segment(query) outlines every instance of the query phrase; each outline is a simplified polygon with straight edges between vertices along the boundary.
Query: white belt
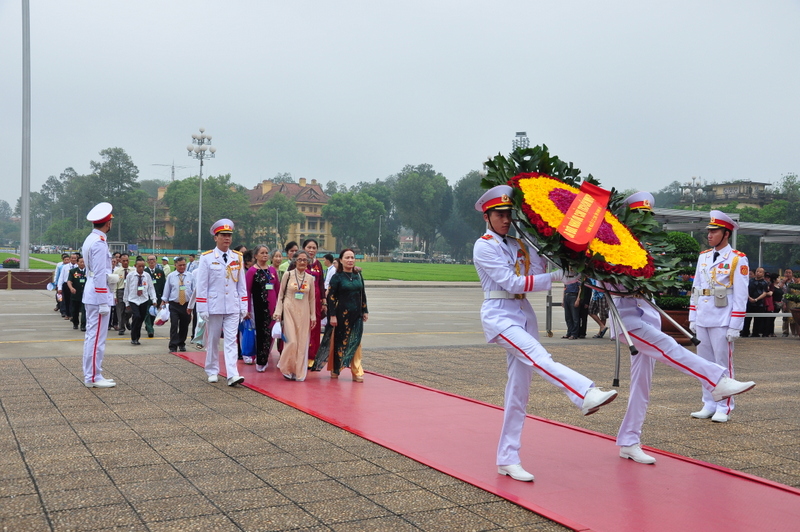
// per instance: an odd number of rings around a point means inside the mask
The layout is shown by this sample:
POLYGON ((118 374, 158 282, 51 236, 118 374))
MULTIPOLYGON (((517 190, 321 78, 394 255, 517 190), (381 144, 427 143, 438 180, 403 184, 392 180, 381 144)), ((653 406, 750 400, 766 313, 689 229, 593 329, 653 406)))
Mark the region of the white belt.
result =
POLYGON ((506 291, 502 290, 496 290, 492 291, 488 291, 484 292, 484 299, 525 299, 527 295, 523 294, 512 294, 506 291))

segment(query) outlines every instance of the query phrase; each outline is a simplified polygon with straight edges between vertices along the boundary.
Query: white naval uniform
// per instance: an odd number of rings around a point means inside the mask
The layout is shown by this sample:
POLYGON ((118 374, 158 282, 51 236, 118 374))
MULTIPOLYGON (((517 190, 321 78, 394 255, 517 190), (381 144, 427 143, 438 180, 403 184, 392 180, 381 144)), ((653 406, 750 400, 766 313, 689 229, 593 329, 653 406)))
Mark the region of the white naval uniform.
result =
POLYGON ((497 454, 497 466, 520 464, 519 450, 533 372, 535 371, 547 381, 561 388, 576 406, 581 407, 586 391, 593 386, 593 381, 554 360, 538 341, 539 336, 537 320, 528 299, 503 299, 496 297, 504 291, 512 295, 551 289, 551 276, 547 273, 545 260, 533 249, 525 246, 531 262, 526 272, 524 254, 520 241, 506 236, 507 244, 503 244, 503 238, 490 230, 474 244, 473 260, 486 297, 481 307, 481 319, 487 342, 496 343, 507 350, 508 382, 505 390, 504 419, 497 454), (519 275, 516 271, 515 264, 519 264, 519 275))
POLYGON ((241 315, 248 310, 248 296, 242 254, 232 249, 227 250, 227 265, 223 258, 223 252, 216 248, 202 254, 198 260, 199 264, 194 275, 196 295, 196 312, 201 313, 209 313, 204 340, 207 352, 204 371, 210 376, 219 374, 219 338, 222 331, 224 338, 224 353, 226 373, 229 379, 239 377, 237 365, 238 354, 237 345, 238 327, 241 315))
POLYGON ((99 310, 100 305, 104 304, 110 307, 114 305, 114 295, 107 285, 107 277, 111 272, 111 257, 104 232, 94 228, 84 241, 82 248, 82 254, 84 258, 87 278, 82 300, 85 307, 87 325, 86 329, 83 356, 84 382, 94 382, 103 378, 102 371, 102 363, 104 354, 110 314, 100 315, 99 310))
MULTIPOLYGON (((727 341, 726 336, 728 329, 742 330, 748 297, 749 274, 749 264, 746 255, 728 246, 720 250, 716 261, 713 260, 714 249, 706 250, 700 254, 694 278, 689 320, 695 322, 697 338, 701 342, 697 348, 697 354, 728 369, 730 378, 734 378, 733 359, 733 343, 727 341), (713 295, 704 295, 704 290, 713 294, 714 286, 727 286, 727 306, 717 308, 713 295)), ((706 410, 728 415, 734 410, 734 401, 732 397, 718 402, 714 401, 709 390, 703 388, 702 399, 706 410)))
MULTIPOLYGON (((723 377, 729 375, 726 368, 702 358, 681 346, 672 338, 661 331, 661 319, 659 313, 650 305, 640 298, 628 297, 614 297, 613 301, 629 334, 639 354, 630 356, 630 392, 627 409, 617 436, 616 445, 625 447, 640 443, 641 432, 650 398, 651 383, 655 362, 659 361, 699 380, 704 389, 710 392, 723 377)), ((609 289, 625 291, 621 288, 606 284, 609 289)))

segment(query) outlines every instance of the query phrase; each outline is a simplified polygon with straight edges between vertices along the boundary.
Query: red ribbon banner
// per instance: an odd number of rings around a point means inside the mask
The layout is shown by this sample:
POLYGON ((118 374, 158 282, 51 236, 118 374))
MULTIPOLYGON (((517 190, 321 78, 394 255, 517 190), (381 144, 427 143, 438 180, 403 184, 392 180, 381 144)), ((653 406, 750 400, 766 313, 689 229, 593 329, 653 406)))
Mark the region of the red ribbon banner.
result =
POLYGON ((564 237, 566 246, 576 251, 582 251, 586 249, 598 231, 603 220, 611 192, 584 181, 580 187, 580 191, 576 196, 557 230, 564 237))

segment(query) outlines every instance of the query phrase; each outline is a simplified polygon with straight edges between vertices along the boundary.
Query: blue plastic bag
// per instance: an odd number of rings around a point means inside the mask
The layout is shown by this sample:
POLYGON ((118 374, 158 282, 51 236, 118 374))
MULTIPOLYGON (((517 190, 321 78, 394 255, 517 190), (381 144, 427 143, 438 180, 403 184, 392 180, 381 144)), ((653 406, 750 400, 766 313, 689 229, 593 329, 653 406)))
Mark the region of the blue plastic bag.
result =
POLYGON ((252 319, 246 319, 240 323, 239 327, 241 335, 241 345, 242 357, 256 357, 256 341, 254 324, 252 319))

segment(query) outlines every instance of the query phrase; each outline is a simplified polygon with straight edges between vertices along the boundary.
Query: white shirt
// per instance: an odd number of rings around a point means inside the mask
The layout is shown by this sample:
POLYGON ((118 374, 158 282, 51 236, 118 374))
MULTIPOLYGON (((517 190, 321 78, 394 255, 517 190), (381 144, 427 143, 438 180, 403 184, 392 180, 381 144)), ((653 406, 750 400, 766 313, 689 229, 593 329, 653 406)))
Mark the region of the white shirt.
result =
POLYGON ((332 265, 328 267, 325 278, 324 283, 324 287, 326 290, 330 288, 330 281, 332 277, 336 272, 336 266, 332 264, 332 265))
POLYGON ((177 303, 179 301, 180 285, 181 285, 180 276, 183 275, 183 281, 186 303, 189 302, 194 291, 194 282, 192 274, 187 271, 181 274, 177 271, 173 271, 166 277, 166 282, 162 296, 162 302, 166 302, 173 301, 177 303))
POLYGON ((157 301, 154 285, 151 276, 146 272, 141 273, 141 283, 139 279, 140 275, 135 271, 129 274, 125 284, 124 299, 126 306, 130 306, 131 304, 138 305, 150 301, 155 304, 157 301), (138 290, 141 284, 142 290, 138 290))

